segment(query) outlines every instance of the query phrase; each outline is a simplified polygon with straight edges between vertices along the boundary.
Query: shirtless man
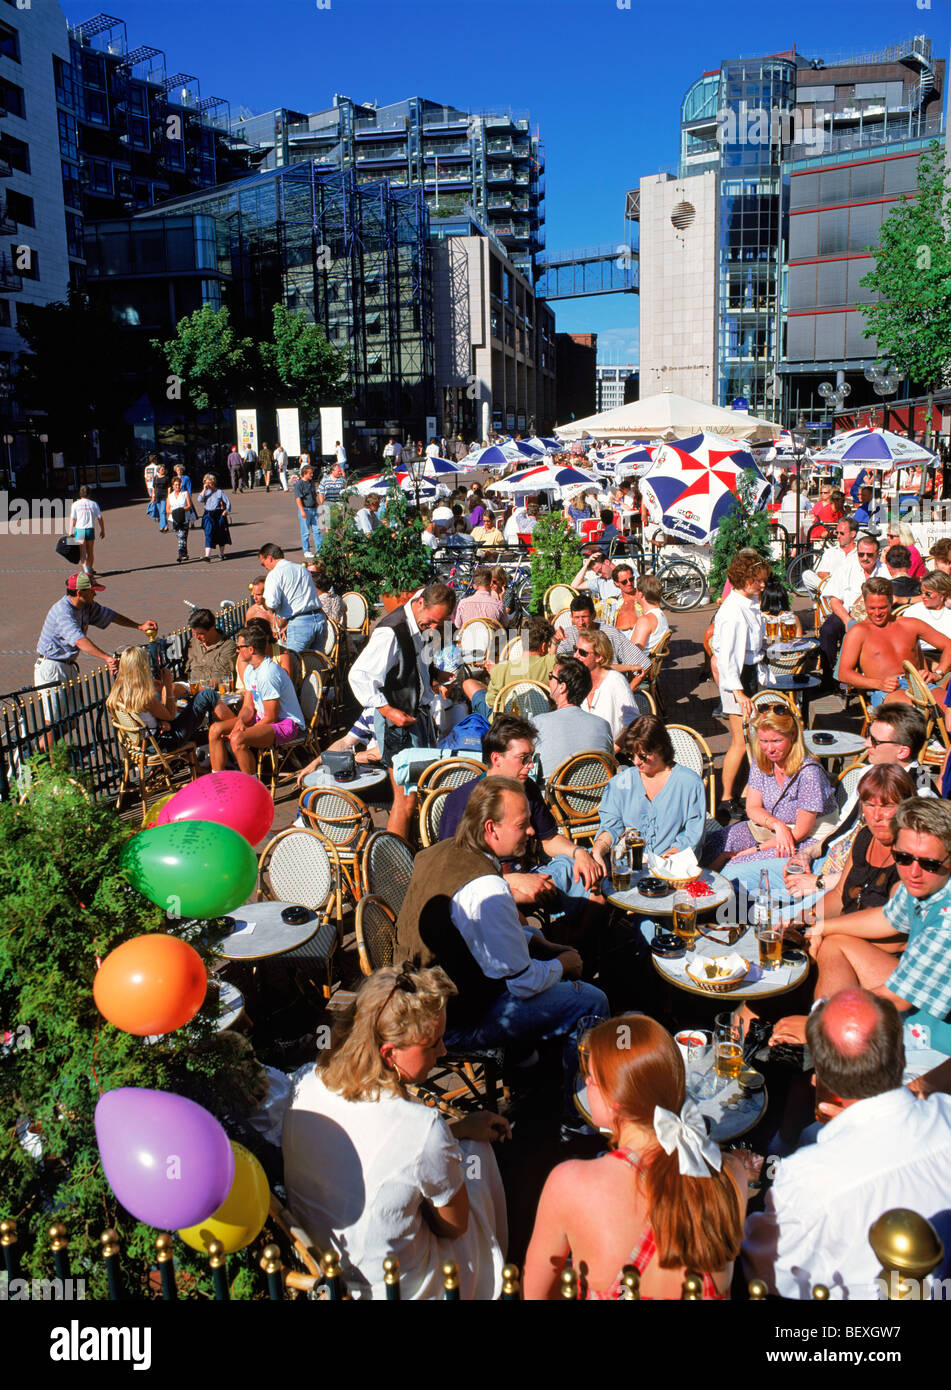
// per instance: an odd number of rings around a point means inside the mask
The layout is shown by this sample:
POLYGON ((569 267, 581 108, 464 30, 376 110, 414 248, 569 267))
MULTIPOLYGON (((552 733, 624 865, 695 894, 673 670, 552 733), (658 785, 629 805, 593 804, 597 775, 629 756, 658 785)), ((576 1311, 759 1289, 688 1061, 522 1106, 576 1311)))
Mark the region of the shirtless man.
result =
POLYGON ((921 671, 922 678, 930 684, 941 685, 951 668, 951 640, 921 620, 892 616, 894 594, 891 580, 873 576, 861 586, 868 618, 853 625, 845 635, 839 667, 839 680, 866 693, 871 706, 880 704, 890 697, 900 699, 907 698, 895 692, 907 689, 907 682, 902 672, 902 662, 911 661, 917 669, 923 666, 918 639, 939 650, 939 665, 931 672, 921 671))

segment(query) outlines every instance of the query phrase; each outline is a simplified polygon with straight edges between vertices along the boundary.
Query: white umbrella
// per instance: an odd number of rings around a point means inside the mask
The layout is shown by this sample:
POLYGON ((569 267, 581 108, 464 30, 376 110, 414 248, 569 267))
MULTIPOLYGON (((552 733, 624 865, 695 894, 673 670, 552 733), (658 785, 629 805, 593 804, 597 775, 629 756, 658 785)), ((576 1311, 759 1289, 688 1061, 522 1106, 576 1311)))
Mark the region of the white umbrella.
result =
POLYGON ((588 435, 598 438, 643 439, 660 438, 670 441, 704 431, 723 435, 731 439, 773 439, 782 429, 778 423, 682 396, 666 390, 659 393, 600 414, 557 427, 557 433, 564 439, 576 439, 588 435))
POLYGON ((557 467, 551 464, 543 464, 510 475, 489 485, 485 491, 516 494, 520 493, 551 492, 561 496, 562 489, 577 485, 591 486, 600 482, 592 472, 571 466, 557 467))
MULTIPOLYGON (((417 485, 409 474, 401 474, 395 477, 387 474, 380 474, 362 479, 356 484, 354 490, 363 497, 371 493, 384 493, 397 486, 410 497, 415 499, 417 485)), ((443 484, 424 478, 418 484, 418 495, 420 500, 431 501, 450 495, 450 489, 443 484)))

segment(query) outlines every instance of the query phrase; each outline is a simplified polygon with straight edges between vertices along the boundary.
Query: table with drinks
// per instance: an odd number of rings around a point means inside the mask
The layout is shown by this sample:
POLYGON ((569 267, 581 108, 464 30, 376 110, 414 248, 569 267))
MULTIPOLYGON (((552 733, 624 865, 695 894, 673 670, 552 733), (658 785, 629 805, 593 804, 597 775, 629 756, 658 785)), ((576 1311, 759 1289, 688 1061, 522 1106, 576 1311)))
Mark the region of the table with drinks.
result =
MULTIPOLYGON (((779 642, 786 644, 797 642, 799 635, 798 623, 794 614, 790 611, 786 611, 778 615, 763 615, 767 643, 772 644, 779 642)), ((807 653, 808 649, 804 649, 803 655, 807 653)))

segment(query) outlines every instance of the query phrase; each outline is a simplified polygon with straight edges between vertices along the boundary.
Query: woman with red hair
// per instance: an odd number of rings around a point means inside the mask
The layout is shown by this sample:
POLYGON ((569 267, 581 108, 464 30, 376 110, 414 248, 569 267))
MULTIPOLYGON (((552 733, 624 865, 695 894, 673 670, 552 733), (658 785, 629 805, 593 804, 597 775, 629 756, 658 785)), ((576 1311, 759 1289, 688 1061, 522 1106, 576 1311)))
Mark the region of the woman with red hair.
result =
POLYGON ((612 1018, 593 1029, 579 1046, 592 1118, 600 1128, 613 1130, 614 1148, 599 1159, 563 1162, 550 1174, 540 1200, 525 1266, 523 1287, 526 1300, 557 1299, 560 1295, 560 1276, 570 1257, 586 1299, 618 1300, 622 1269, 629 1264, 639 1269, 642 1299, 679 1300, 686 1271, 702 1273, 704 1299, 728 1298, 733 1265, 742 1241, 748 1179, 745 1166, 734 1154, 724 1156, 707 1134, 699 1109, 686 1097, 684 1061, 671 1035, 653 1019, 637 1014, 612 1018))

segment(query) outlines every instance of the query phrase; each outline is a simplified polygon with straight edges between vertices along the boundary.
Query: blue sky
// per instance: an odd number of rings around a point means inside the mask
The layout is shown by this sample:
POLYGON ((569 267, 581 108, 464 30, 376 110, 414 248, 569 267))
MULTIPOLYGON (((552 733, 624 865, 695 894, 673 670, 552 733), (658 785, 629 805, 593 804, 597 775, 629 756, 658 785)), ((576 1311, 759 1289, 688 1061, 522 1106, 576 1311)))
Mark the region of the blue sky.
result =
MULTIPOLYGON (((691 0, 619 0, 556 0, 320 0, 244 0, 112 0, 108 8, 126 21, 130 46, 149 44, 164 50, 169 74, 182 70, 200 78, 202 95, 218 95, 258 113, 281 105, 310 112, 330 105, 335 92, 381 104, 416 94, 472 110, 503 108, 528 112, 546 143, 546 235, 548 251, 617 242, 623 237, 624 194, 642 175, 674 168, 679 154, 679 103, 690 82, 725 59, 788 50, 826 58, 876 51, 918 33, 931 36, 937 58, 948 57, 951 22, 950 0, 809 0, 782 7, 746 0, 721 5, 691 0)), ((629 360, 636 350, 636 298, 626 294, 555 303, 558 328, 567 332, 597 332, 603 360, 629 360)), ((61 0, 68 21, 76 23, 98 12, 95 4, 61 0)))

